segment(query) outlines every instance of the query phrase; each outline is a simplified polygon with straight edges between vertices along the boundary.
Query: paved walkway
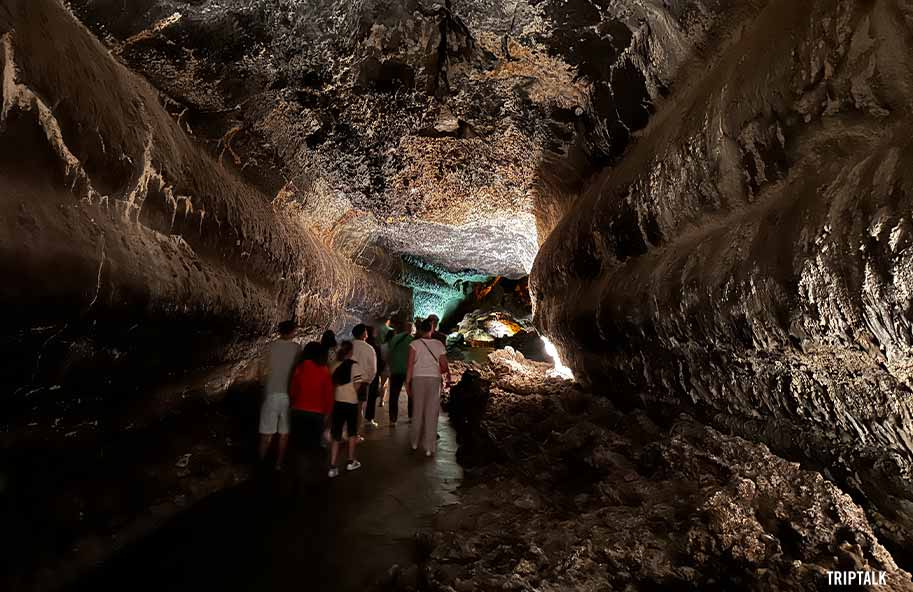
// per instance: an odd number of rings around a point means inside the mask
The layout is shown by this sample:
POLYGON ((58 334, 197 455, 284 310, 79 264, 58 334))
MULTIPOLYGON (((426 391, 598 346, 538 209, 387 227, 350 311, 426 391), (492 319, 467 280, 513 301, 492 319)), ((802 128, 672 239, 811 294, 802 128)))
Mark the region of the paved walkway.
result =
POLYGON ((262 477, 212 496, 174 518, 165 528, 121 553, 76 587, 81 590, 266 590, 361 591, 394 564, 406 565, 415 559, 414 533, 430 525, 432 512, 455 499, 454 492, 463 474, 455 460, 456 440, 444 416, 440 419, 438 455, 430 459, 409 450, 404 407, 397 428, 387 426, 385 408, 378 410, 383 420, 381 427, 366 433, 367 441, 358 446, 363 468, 329 481, 324 470, 308 484, 299 484, 300 467, 276 476, 262 477))

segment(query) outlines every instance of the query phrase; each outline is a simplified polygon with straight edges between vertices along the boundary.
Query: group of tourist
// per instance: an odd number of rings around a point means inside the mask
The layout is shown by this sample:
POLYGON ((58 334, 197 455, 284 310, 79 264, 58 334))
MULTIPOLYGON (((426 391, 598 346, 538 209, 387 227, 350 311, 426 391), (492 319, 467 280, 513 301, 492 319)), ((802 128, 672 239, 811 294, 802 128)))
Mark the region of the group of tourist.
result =
POLYGON ((301 347, 295 339, 297 328, 292 320, 279 324, 279 338, 270 344, 260 364, 260 376, 265 386, 259 425, 259 455, 265 460, 275 438, 277 443, 275 469, 282 470, 290 434, 296 445, 306 450, 317 450, 329 441, 329 478, 339 476, 340 448, 345 447, 347 458, 345 469, 352 472, 362 466, 355 453, 365 425, 377 427, 376 408, 388 399, 389 426, 395 427, 399 418, 399 399, 404 386, 408 397, 407 406, 410 428, 409 439, 413 452, 421 447, 427 457, 436 452, 437 428, 442 387, 451 384, 451 376, 446 354, 446 337, 437 330, 439 319, 433 314, 425 319, 399 320, 394 328, 388 318, 377 328, 360 323, 352 329, 352 339, 338 342, 333 331, 326 331, 319 342, 313 341, 301 347), (389 386, 389 397, 384 393, 389 386))

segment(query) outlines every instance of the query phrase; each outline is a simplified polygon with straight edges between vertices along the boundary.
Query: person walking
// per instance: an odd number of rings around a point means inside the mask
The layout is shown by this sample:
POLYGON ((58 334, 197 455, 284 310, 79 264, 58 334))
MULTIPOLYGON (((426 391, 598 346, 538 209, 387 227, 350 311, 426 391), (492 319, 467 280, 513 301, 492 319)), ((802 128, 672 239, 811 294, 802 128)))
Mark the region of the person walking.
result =
POLYGON ((365 411, 365 419, 371 427, 376 428, 379 424, 375 421, 376 407, 381 394, 381 378, 382 374, 385 370, 385 361, 380 347, 375 338, 375 332, 373 327, 367 327, 368 333, 368 337, 366 341, 374 350, 376 363, 376 373, 368 388, 368 396, 365 411))
POLYGON ((432 325, 432 329, 431 338, 432 338, 442 343, 446 349, 446 344, 447 336, 443 333, 438 331, 439 321, 439 317, 435 314, 431 314, 428 318, 432 325))
POLYGON ((323 432, 329 428, 329 422, 335 399, 332 379, 328 365, 327 352, 319 342, 310 342, 304 346, 292 376, 290 389, 291 423, 291 440, 293 448, 297 449, 308 463, 312 461, 311 457, 321 450, 321 440, 323 432))
POLYGON ((452 384, 452 379, 446 355, 446 348, 437 340, 432 338, 432 324, 427 318, 418 327, 418 337, 410 344, 406 382, 407 394, 413 399, 414 417, 410 432, 411 448, 416 451, 421 443, 426 456, 432 456, 436 450, 437 428, 440 406, 440 398, 444 377, 448 387, 452 384))
POLYGON ((358 428, 359 400, 363 400, 360 391, 366 390, 367 384, 363 379, 359 365, 352 357, 353 351, 353 341, 344 341, 338 346, 336 363, 332 367, 332 380, 334 387, 334 403, 331 422, 331 431, 332 439, 328 476, 333 479, 340 474, 337 463, 340 447, 343 440, 343 430, 347 431, 347 443, 348 461, 345 470, 354 471, 361 467, 361 463, 356 459, 356 449, 358 442, 358 428))
MULTIPOLYGON (((412 333, 412 322, 404 321, 398 325, 398 331, 391 339, 388 345, 388 361, 390 373, 389 402, 389 417, 391 428, 396 425, 398 418, 400 393, 405 383, 408 369, 409 347, 413 340, 412 333)), ((407 410, 410 421, 413 414, 412 399, 408 397, 407 410)))
MULTIPOLYGON (((352 352, 351 356, 352 360, 359 364, 360 376, 359 380, 365 384, 365 389, 358 389, 359 397, 359 409, 358 418, 360 434, 365 411, 368 389, 377 373, 377 357, 374 349, 367 341, 369 335, 367 325, 359 324, 353 328, 352 352)), ((359 435, 359 439, 363 441, 363 437, 359 435)))
MULTIPOLYGON (((335 363, 337 356, 337 351, 338 343, 334 331, 327 329, 321 336, 320 344, 326 351, 327 360, 331 363, 335 363)), ((329 426, 324 431, 321 441, 321 446, 325 448, 328 447, 331 441, 329 426)))
POLYGON ((265 460, 273 439, 278 435, 277 452, 275 470, 282 470, 288 441, 289 427, 289 386, 291 375, 300 351, 299 345, 293 339, 296 328, 294 321, 284 321, 278 325, 279 339, 270 344, 265 355, 261 360, 258 373, 265 386, 264 397, 260 412, 259 427, 260 436, 258 450, 261 461, 265 460))

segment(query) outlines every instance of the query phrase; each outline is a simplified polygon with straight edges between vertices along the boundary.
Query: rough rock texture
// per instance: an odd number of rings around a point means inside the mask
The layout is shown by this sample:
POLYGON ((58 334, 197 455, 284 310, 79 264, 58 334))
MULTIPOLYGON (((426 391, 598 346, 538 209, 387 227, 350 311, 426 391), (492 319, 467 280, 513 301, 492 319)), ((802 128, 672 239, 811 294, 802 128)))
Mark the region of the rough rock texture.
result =
MULTIPOLYGON (((462 450, 473 440, 485 441, 462 463, 470 465, 460 502, 437 515, 433 533, 426 538, 427 560, 418 567, 392 571, 386 585, 395 590, 761 590, 819 590, 828 588, 827 570, 884 570, 890 590, 913 590, 910 574, 898 568, 890 554, 879 544, 860 506, 819 474, 771 454, 767 447, 717 432, 686 415, 671 419, 668 428, 659 427, 642 412, 620 413, 606 398, 581 391, 574 384, 546 376, 546 366, 496 352, 488 369, 468 369, 462 377, 468 388, 462 393, 476 398, 462 407, 455 422, 462 450)), ((454 389, 450 416, 456 411, 462 391, 454 389)))
POLYGON ((40 399, 58 399, 60 385, 77 389, 116 383, 119 394, 138 383, 120 372, 142 372, 140 383, 148 385, 152 371, 236 359, 279 321, 294 316, 309 334, 330 326, 341 328, 364 316, 370 317, 412 307, 408 291, 354 265, 314 235, 305 213, 269 199, 212 160, 162 107, 157 92, 110 56, 103 46, 57 2, 7 0, 0 7, 0 66, 3 82, 0 121, 0 259, 5 278, 0 293, 2 305, 3 407, 10 411, 38 404, 40 399))
POLYGON ((73 11, 107 43, 113 53, 162 91, 171 113, 224 164, 276 199, 315 214, 309 218, 319 233, 359 262, 374 262, 406 253, 453 271, 472 270, 515 277, 528 273, 539 244, 566 208, 585 174, 622 153, 632 134, 646 123, 652 101, 661 94, 664 82, 703 32, 694 17, 703 7, 667 7, 655 0, 628 6, 616 2, 451 0, 443 1, 238 0, 214 1, 154 0, 124 3, 119 0, 70 0, 73 11))
POLYGON ((910 107, 913 99, 910 34, 913 7, 906 1, 860 2, 771 0, 746 3, 727 11, 709 10, 702 18, 727 34, 712 36, 694 62, 681 68, 674 89, 623 161, 595 179, 543 246, 531 280, 539 327, 561 345, 576 375, 594 385, 613 385, 605 394, 629 404, 692 406, 716 424, 818 465, 867 505, 881 531, 902 548, 913 545, 913 396, 910 386, 913 339, 910 291, 912 261, 910 215, 913 187, 910 107))

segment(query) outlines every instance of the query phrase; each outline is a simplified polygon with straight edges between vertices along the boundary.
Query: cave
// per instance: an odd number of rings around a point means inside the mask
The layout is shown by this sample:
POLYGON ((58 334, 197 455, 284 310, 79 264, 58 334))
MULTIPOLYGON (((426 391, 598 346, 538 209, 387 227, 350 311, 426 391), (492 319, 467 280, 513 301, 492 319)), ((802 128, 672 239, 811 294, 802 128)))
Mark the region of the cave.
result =
POLYGON ((250 589, 274 586, 343 591, 632 590, 913 590, 913 213, 913 122, 913 8, 907 0, 644 0, 633 2, 598 0, 0 0, 0 263, 3 268, 0 421, 0 517, 4 531, 0 588, 13 591, 250 589), (289 320, 300 345, 329 331, 349 340, 360 326, 400 325, 435 315, 454 384, 444 390, 436 443, 410 455, 408 427, 383 408, 365 428, 361 471, 330 478, 291 450, 277 471, 257 460, 258 422, 264 391, 262 361, 289 320))

